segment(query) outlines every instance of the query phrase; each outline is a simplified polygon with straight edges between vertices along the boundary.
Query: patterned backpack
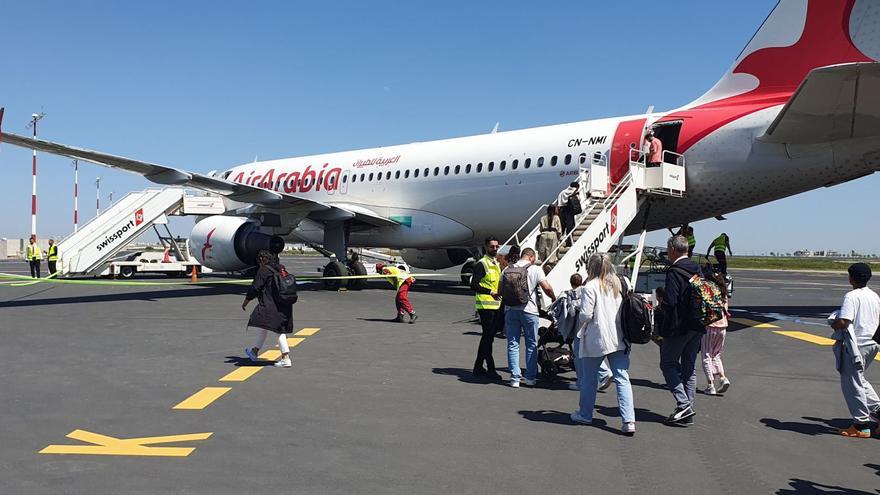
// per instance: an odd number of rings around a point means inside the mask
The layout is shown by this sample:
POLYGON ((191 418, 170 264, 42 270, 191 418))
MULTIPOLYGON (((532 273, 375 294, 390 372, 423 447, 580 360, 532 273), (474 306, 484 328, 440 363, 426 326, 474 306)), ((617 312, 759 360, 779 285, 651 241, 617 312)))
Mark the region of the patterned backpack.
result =
POLYGON ((688 281, 691 288, 691 309, 693 317, 703 325, 707 326, 722 319, 725 315, 725 311, 721 289, 714 281, 702 277, 698 274, 691 274, 677 267, 673 267, 690 279, 688 281))

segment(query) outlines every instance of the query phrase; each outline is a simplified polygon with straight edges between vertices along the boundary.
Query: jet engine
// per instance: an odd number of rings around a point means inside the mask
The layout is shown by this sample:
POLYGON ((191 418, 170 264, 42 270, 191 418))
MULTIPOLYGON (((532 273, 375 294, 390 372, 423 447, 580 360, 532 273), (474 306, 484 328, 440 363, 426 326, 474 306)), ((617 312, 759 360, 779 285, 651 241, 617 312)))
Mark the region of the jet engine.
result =
POLYGON ((256 254, 261 250, 269 250, 278 254, 284 247, 284 240, 280 237, 259 232, 259 224, 245 217, 215 215, 204 218, 197 222, 192 231, 190 239, 190 250, 194 257, 203 265, 218 271, 233 271, 242 270, 255 265, 256 254))
POLYGON ((463 248, 453 248, 451 249, 434 249, 430 250, 412 249, 402 249, 401 255, 405 262, 411 266, 424 269, 441 269, 464 264, 472 255, 470 250, 463 248))

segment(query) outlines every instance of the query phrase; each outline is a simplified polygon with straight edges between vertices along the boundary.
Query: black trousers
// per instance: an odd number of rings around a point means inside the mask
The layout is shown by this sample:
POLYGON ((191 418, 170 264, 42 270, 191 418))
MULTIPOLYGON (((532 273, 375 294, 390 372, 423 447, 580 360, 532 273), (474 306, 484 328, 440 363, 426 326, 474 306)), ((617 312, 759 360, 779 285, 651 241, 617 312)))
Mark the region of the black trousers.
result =
MULTIPOLYGON (((561 213, 560 218, 563 229, 563 237, 570 233, 574 229, 575 221, 575 217, 573 214, 561 213)), ((571 247, 573 243, 573 240, 570 236, 566 242, 565 240, 567 246, 571 247)))
POLYGON ((57 271, 55 268, 55 264, 59 262, 55 261, 47 261, 46 264, 49 265, 49 275, 51 275, 57 271))
POLYGON ((481 338, 479 344, 474 369, 482 368, 484 362, 489 373, 495 372, 495 363, 492 353, 495 334, 503 329, 504 325, 504 316, 503 309, 499 308, 498 310, 480 309, 478 311, 482 332, 481 338))
POLYGON ((726 274, 727 272, 727 267, 726 252, 722 251, 714 251, 714 255, 718 261, 719 269, 721 273, 726 274))
POLYGON ((33 278, 41 278, 41 261, 37 259, 38 260, 30 260, 29 262, 31 274, 33 278))

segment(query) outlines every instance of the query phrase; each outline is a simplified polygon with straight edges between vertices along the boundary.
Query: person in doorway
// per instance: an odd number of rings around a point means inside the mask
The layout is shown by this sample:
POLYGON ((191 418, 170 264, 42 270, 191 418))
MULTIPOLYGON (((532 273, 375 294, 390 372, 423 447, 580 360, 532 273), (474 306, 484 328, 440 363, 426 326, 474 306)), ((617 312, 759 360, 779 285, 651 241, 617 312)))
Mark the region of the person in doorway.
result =
POLYGON ((659 167, 662 162, 663 145, 660 139, 656 137, 653 130, 649 129, 645 135, 646 162, 648 167, 659 167))
POLYGON ((567 247, 571 247, 573 243, 570 234, 575 226, 575 218, 582 210, 579 195, 579 183, 573 180, 567 188, 560 192, 557 198, 557 204, 562 222, 562 229, 567 247))
MULTIPOLYGON (((508 359, 508 367, 510 371, 510 387, 519 388, 521 378, 527 386, 536 385, 538 355, 537 348, 539 321, 539 288, 553 300, 557 299, 552 287, 546 279, 541 266, 535 265, 536 253, 532 248, 524 248, 517 262, 507 267, 502 274, 502 302, 505 306, 505 331, 507 339, 508 359), (524 334, 526 349, 526 371, 523 379, 521 372, 519 357, 519 340, 524 334)), ((514 252, 512 247, 509 256, 514 252)))
POLYGON ((658 334, 662 339, 660 353, 660 367, 667 385, 676 402, 676 407, 667 420, 667 424, 680 425, 692 424, 695 413, 693 408, 696 386, 696 361, 705 329, 691 310, 692 292, 689 281, 695 274, 702 276, 700 267, 689 258, 687 239, 681 236, 674 236, 669 239, 667 245, 667 255, 672 264, 666 272, 664 291, 657 290, 659 307, 655 312, 655 318, 659 319, 658 334))
POLYGON ((583 370, 580 393, 579 409, 570 416, 573 422, 584 424, 591 424, 596 400, 599 371, 605 359, 609 362, 616 388, 619 411, 622 419, 622 433, 629 435, 635 435, 635 419, 632 390, 628 375, 629 361, 629 354, 620 323, 619 313, 622 302, 622 290, 620 280, 616 274, 614 266, 607 254, 593 253, 587 260, 587 281, 579 291, 581 303, 581 326, 578 331, 579 345, 577 367, 583 370))
POLYGON ((727 264, 726 253, 729 252, 731 256, 733 256, 729 237, 726 233, 723 233, 714 240, 712 242, 707 250, 707 259, 710 251, 713 253, 718 263, 720 273, 727 275, 727 264))
POLYGON ((870 267, 864 263, 855 263, 848 268, 849 282, 853 290, 846 293, 841 308, 830 316, 829 320, 834 331, 832 337, 835 341, 833 349, 840 378, 841 389, 849 412, 853 419, 852 425, 846 429, 840 430, 840 434, 848 437, 867 438, 871 436, 871 421, 880 422, 880 398, 864 374, 878 355, 880 336, 880 296, 867 286, 872 274, 870 267))
POLYGON ((284 303, 279 300, 278 293, 279 289, 276 282, 276 275, 282 272, 283 266, 279 264, 278 259, 274 254, 266 250, 260 250, 257 256, 258 269, 242 303, 242 310, 246 310, 247 306, 252 300, 257 299, 258 303, 249 317, 247 328, 252 328, 257 332, 255 346, 244 349, 247 357, 255 363, 258 359, 258 354, 264 343, 269 331, 278 336, 277 340, 281 355, 280 359, 275 363, 276 367, 290 368, 292 364, 287 337, 293 331, 293 303, 284 303))
POLYGON ((47 262, 48 268, 50 275, 54 275, 57 270, 58 250, 56 245, 54 239, 49 239, 48 243, 49 243, 47 254, 47 262))
POLYGON ((501 376, 497 373, 492 351, 495 334, 503 330, 504 324, 504 315, 501 305, 499 286, 502 268, 496 258, 500 244, 497 238, 490 236, 485 241, 484 246, 485 252, 483 257, 474 264, 474 270, 471 280, 471 288, 475 293, 475 305, 480 321, 482 332, 473 369, 474 375, 487 377, 494 380, 501 380, 501 376))
POLYGON ((409 291, 415 279, 408 273, 395 266, 387 266, 381 263, 377 263, 375 267, 377 274, 388 275, 386 279, 390 284, 396 288, 395 304, 397 315, 393 322, 402 323, 406 321, 408 315, 410 324, 414 324, 418 318, 408 297, 409 291))
POLYGON ((729 296, 726 284, 721 275, 712 274, 711 279, 717 284, 721 291, 724 310, 724 315, 721 319, 706 326, 706 332, 702 339, 701 345, 703 369, 707 379, 707 386, 704 392, 708 395, 724 394, 732 384, 725 374, 721 356, 724 346, 728 324, 729 296))
POLYGON ((37 244, 35 236, 32 236, 26 249, 26 258, 29 264, 31 274, 32 278, 41 278, 41 266, 42 252, 37 244))
POLYGON ((540 233, 537 243, 538 258, 547 263, 556 263, 557 257, 556 249, 559 244, 559 240, 562 234, 562 227, 558 212, 558 206, 550 204, 547 208, 545 215, 540 219, 540 233))

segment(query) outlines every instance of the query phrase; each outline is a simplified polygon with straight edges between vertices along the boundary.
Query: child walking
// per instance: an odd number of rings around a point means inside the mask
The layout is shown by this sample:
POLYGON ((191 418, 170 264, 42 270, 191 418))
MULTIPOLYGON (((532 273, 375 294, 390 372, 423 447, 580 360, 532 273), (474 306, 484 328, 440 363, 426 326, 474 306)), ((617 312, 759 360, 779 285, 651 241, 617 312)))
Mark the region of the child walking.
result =
POLYGON ((728 390, 731 384, 725 373, 721 359, 721 355, 724 347, 728 322, 729 296, 726 284, 720 274, 714 274, 711 278, 721 290, 724 308, 724 314, 722 318, 706 327, 706 332, 702 339, 701 348, 703 360, 703 368, 708 384, 705 390, 705 394, 712 395, 722 394, 728 390))

